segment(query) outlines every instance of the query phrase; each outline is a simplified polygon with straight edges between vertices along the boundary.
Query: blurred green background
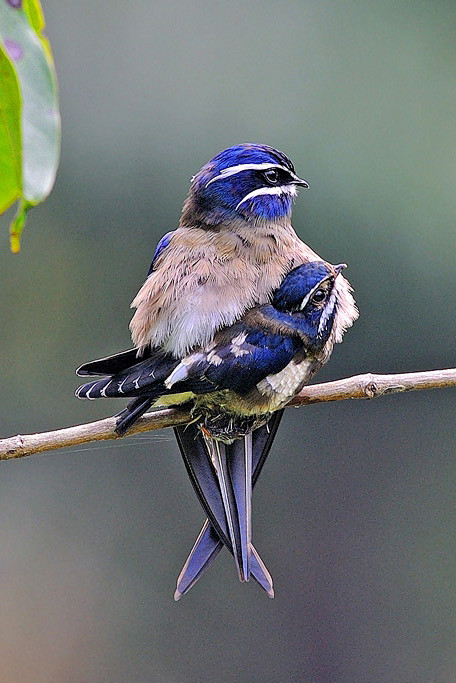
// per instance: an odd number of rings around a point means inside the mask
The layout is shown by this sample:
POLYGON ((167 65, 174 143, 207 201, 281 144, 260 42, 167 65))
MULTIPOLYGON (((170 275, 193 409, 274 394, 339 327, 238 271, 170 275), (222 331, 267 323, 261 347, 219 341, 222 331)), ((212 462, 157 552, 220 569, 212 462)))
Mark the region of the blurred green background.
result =
MULTIPOLYGON (((158 237, 176 226, 192 174, 221 148, 243 141, 266 142, 288 153, 312 189, 300 193, 293 222, 301 237, 329 261, 347 261, 361 316, 318 379, 327 380, 368 371, 393 372, 451 367, 455 365, 456 4, 450 1, 254 2, 63 2, 43 1, 59 77, 63 125, 62 162, 54 192, 45 204, 30 214, 19 257, 10 255, 7 230, 11 212, 0 220, 2 436, 67 426, 113 414, 121 404, 76 401, 74 368, 81 362, 129 347, 129 305, 146 274, 158 237)), ((232 560, 225 551, 197 586, 176 605, 172 599, 177 575, 203 519, 169 430, 0 464, 0 678, 7 683, 197 681, 456 682, 456 479, 454 389, 289 410, 254 497, 254 539, 275 579, 276 599, 267 600, 255 584, 238 584, 232 560)))

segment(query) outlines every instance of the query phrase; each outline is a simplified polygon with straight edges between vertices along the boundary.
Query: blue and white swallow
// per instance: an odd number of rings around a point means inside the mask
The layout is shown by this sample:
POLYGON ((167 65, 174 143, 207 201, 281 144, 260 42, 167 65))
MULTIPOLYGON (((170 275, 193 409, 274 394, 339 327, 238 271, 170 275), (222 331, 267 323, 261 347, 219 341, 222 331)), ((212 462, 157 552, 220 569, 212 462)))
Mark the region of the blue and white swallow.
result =
MULTIPOLYGON (((298 176, 290 159, 283 153, 267 145, 244 143, 224 150, 207 163, 193 178, 177 229, 165 235, 159 243, 146 280, 132 303, 136 310, 130 325, 134 348, 114 357, 82 366, 81 372, 116 375, 144 361, 152 363, 151 372, 158 383, 168 381, 170 392, 160 395, 160 403, 177 402, 178 398, 172 391, 174 385, 191 381, 183 376, 190 360, 194 370, 195 354, 202 349, 212 356, 205 358, 212 375, 218 367, 232 377, 238 374, 237 367, 245 367, 239 376, 258 372, 261 365, 285 352, 280 343, 276 354, 266 345, 258 348, 259 366, 246 373, 245 341, 241 330, 227 343, 237 363, 231 365, 212 347, 220 330, 240 322, 246 312, 260 304, 267 304, 286 276, 296 266, 317 261, 330 268, 314 251, 298 238, 291 224, 292 206, 300 187, 308 187, 307 182, 298 176), (176 372, 172 380, 166 374, 167 370, 176 372)), ((235 423, 239 439, 222 438, 225 429, 226 394, 241 411, 246 407, 245 399, 236 398, 238 385, 216 392, 199 393, 194 407, 207 408, 204 432, 197 424, 175 428, 179 447, 195 490, 210 520, 180 577, 176 598, 188 589, 204 571, 203 561, 224 544, 235 554, 240 578, 247 579, 250 571, 272 595, 272 587, 267 572, 254 551, 249 552, 250 485, 256 481, 280 422, 281 411, 274 387, 270 388, 266 374, 263 398, 272 414, 268 422, 260 426, 252 414, 235 423), (227 469, 233 460, 234 471, 227 469), (226 449, 234 454, 227 458, 226 449)), ((328 338, 323 348, 323 361, 329 359, 334 343, 341 341, 345 330, 352 325, 358 314, 349 283, 340 274, 332 284, 337 304, 328 338)), ((154 403, 155 398, 139 393, 119 418, 118 432, 122 433, 154 403)), ((118 395, 127 396, 128 380, 126 375, 117 386, 118 395)), ((290 370, 276 381, 293 384, 290 370)), ((179 397, 183 402, 195 393, 188 391, 179 397)), ((111 384, 99 390, 109 395, 111 384)))
POLYGON ((212 340, 176 358, 170 351, 148 348, 140 359, 133 350, 82 365, 77 371, 81 376, 105 374, 105 378, 84 384, 75 392, 79 398, 128 397, 134 400, 118 415, 117 430, 122 435, 150 406, 173 405, 191 401, 193 424, 176 430, 179 444, 195 490, 208 518, 178 579, 175 600, 191 589, 225 544, 234 557, 240 581, 248 581, 251 574, 272 598, 274 594, 272 578, 252 543, 251 520, 251 494, 278 426, 283 409, 329 358, 334 330, 341 304, 339 282, 344 264, 332 266, 321 261, 315 261, 293 268, 273 294, 271 303, 255 306, 244 313, 238 321, 217 332, 212 340))

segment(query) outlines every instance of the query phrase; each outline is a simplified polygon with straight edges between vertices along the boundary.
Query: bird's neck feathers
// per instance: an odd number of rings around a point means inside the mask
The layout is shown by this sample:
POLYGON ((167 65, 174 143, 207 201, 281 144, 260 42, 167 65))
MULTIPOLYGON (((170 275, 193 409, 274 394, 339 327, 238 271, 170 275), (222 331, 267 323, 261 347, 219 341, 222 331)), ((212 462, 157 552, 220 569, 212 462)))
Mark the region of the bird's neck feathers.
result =
POLYGON ((179 227, 190 228, 198 228, 209 231, 235 230, 245 226, 249 228, 266 225, 272 226, 285 225, 291 225, 292 206, 290 201, 289 209, 285 213, 273 216, 269 215, 266 218, 264 215, 252 216, 245 216, 218 205, 205 206, 191 191, 187 197, 184 203, 179 223, 179 227))
POLYGON ((274 334, 281 336, 294 336, 299 338, 308 352, 317 354, 323 349, 329 338, 334 318, 335 312, 332 313, 329 323, 326 329, 319 332, 318 325, 303 314, 296 313, 290 313, 278 310, 271 305, 263 305, 263 306, 252 309, 245 314, 244 321, 249 326, 259 328, 274 334))

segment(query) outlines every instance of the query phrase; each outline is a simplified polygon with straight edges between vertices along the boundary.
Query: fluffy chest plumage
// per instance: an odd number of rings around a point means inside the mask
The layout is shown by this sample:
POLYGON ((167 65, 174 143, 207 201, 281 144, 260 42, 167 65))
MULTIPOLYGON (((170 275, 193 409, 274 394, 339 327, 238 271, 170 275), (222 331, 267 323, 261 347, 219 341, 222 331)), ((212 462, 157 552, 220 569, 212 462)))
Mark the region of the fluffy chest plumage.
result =
POLYGON ((248 309, 258 303, 265 303, 288 271, 295 265, 318 258, 312 250, 299 240, 290 224, 277 223, 253 225, 245 222, 216 231, 182 227, 175 231, 166 250, 157 260, 155 268, 138 293, 132 304, 137 310, 130 324, 134 344, 139 347, 149 344, 161 347, 177 356, 182 356, 195 347, 207 344, 213 337, 215 331, 236 321, 248 309))

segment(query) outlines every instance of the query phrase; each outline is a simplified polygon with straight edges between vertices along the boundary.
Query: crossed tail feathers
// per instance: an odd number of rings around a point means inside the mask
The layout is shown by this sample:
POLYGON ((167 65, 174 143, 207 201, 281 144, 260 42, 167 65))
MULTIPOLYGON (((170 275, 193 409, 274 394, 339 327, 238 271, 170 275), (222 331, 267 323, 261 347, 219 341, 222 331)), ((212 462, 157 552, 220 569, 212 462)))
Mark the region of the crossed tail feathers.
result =
MULTIPOLYGON (((284 411, 278 411, 272 416, 267 424, 244 437, 228 444, 206 437, 198 425, 192 424, 175 428, 176 438, 189 475, 200 502, 208 517, 179 576, 175 596, 176 600, 190 590, 225 545, 234 557, 240 581, 249 581, 251 574, 270 597, 274 596, 272 578, 251 541, 251 494, 270 449, 284 411)), ((146 351, 142 358, 138 359, 136 348, 128 351, 82 365, 78 370, 78 375, 85 376, 105 374, 109 376, 82 385, 75 394, 80 398, 95 399, 105 397, 133 397, 125 409, 117 415, 116 431, 122 435, 151 407, 158 397, 168 392, 163 382, 180 362, 161 353, 146 351)))

